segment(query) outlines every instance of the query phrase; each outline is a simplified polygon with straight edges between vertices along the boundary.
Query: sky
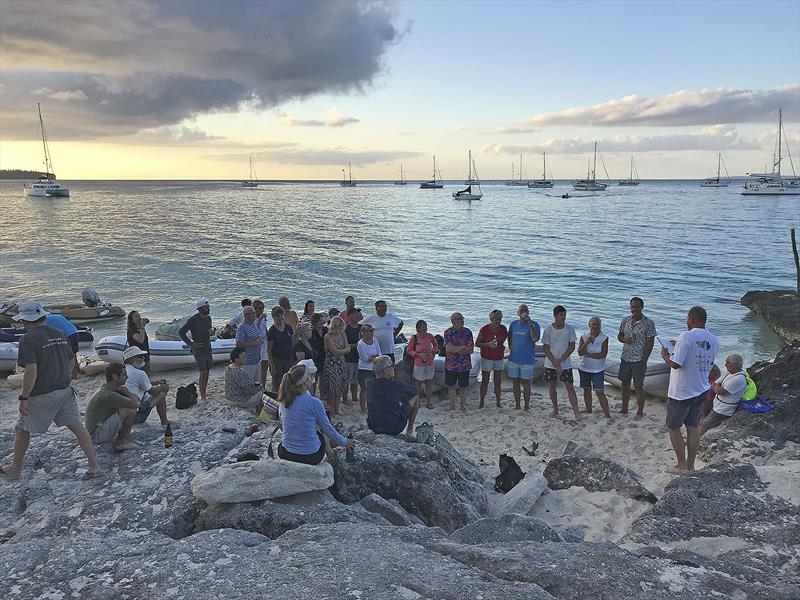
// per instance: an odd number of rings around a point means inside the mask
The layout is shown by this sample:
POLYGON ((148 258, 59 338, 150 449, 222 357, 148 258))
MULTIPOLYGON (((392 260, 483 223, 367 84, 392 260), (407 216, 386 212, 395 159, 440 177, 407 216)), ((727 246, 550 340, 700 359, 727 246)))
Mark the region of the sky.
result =
POLYGON ((632 155, 642 178, 698 178, 714 175, 720 151, 731 175, 763 170, 772 160, 780 105, 795 170, 800 174, 800 1, 666 2, 363 2, 167 1, 145 0, 70 2, 0 0, 0 169, 43 169, 36 103, 41 105, 55 170, 59 179, 246 179, 250 155, 260 179, 336 179, 351 161, 354 179, 397 179, 401 163, 409 179, 430 178, 434 153, 444 179, 461 179, 466 175, 467 151, 472 150, 481 179, 504 179, 519 167, 519 154, 530 179, 542 176, 542 152, 548 152, 548 175, 560 179, 582 178, 595 140, 611 178, 627 177, 632 155))

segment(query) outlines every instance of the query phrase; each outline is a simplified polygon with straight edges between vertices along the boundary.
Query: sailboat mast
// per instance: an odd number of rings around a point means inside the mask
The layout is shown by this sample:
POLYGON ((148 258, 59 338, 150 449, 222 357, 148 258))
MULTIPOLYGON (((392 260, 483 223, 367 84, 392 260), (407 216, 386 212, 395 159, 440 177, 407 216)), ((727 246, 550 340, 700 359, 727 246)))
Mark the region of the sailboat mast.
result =
POLYGON ((717 182, 721 181, 720 180, 720 178, 721 170, 720 172, 721 162, 721 153, 719 153, 718 156, 718 165, 717 178, 717 182))
POLYGON ((543 152, 543 169, 542 180, 544 181, 546 178, 546 161, 545 152, 543 152))
POLYGON ((592 169, 591 177, 592 181, 594 181, 596 177, 596 162, 597 146, 597 142, 595 142, 594 147, 594 155, 592 169))
POLYGON ((781 136, 782 132, 782 106, 779 110, 779 115, 778 138, 778 159, 777 163, 778 171, 777 170, 779 182, 782 182, 781 174, 782 148, 782 140, 781 136))
POLYGON ((520 182, 522 182, 523 177, 522 170, 523 172, 522 154, 520 154, 520 169, 519 174, 520 178, 520 182))
POLYGON ((41 103, 37 102, 37 106, 40 123, 41 134, 42 134, 43 151, 45 162, 46 177, 49 179, 51 174, 51 168, 50 159, 46 142, 46 136, 41 111, 40 104, 41 103))

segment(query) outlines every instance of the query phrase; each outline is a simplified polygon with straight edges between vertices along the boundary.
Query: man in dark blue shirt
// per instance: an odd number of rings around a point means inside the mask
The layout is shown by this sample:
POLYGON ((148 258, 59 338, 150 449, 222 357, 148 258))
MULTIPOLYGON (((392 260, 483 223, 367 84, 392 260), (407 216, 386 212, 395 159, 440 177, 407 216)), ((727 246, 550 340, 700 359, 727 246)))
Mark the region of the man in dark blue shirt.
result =
POLYGON ((419 405, 418 391, 414 386, 394 380, 394 365, 388 356, 380 356, 373 361, 373 368, 376 378, 367 381, 367 422, 370 429, 376 433, 383 433, 391 435, 397 435, 405 429, 406 435, 413 436, 413 428, 419 405))

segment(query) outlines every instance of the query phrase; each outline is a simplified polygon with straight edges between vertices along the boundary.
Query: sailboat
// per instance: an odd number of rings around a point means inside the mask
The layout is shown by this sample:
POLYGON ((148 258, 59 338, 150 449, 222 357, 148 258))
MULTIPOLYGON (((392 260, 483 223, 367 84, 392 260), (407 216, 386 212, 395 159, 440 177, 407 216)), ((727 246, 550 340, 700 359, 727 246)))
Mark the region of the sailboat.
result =
POLYGON ((635 168, 634 163, 633 156, 631 156, 631 164, 630 175, 627 180, 621 180, 618 182, 619 186, 636 186, 640 183, 639 179, 638 172, 635 168), (635 173, 635 179, 633 178, 635 173))
POLYGON ((346 170, 342 169, 343 176, 341 181, 339 182, 341 187, 355 187, 357 183, 352 180, 351 162, 348 162, 348 178, 345 178, 345 171, 346 170))
POLYGON ((420 189, 443 189, 443 183, 442 178, 437 166, 436 161, 435 155, 433 155, 433 175, 432 179, 424 182, 420 184, 420 189))
POLYGON ((601 191, 607 189, 607 184, 603 183, 597 182, 595 177, 596 173, 597 142, 594 143, 594 158, 590 169, 587 164, 587 178, 583 180, 578 180, 573 182, 573 189, 580 191, 601 191))
POLYGON ((407 181, 404 176, 402 163, 401 162, 400 169, 400 180, 396 181, 394 181, 394 185, 400 185, 404 186, 407 185, 407 181))
POLYGON ((463 200, 480 200, 482 197, 482 192, 478 176, 470 150, 468 156, 468 178, 464 181, 467 186, 464 190, 456 191, 452 195, 454 199, 463 200), (477 186, 477 191, 473 191, 473 186, 477 186), (475 176, 473 177, 473 171, 475 176))
POLYGON ((249 165, 250 167, 249 172, 249 176, 248 180, 242 181, 240 185, 244 188, 256 188, 259 186, 257 174, 255 172, 252 161, 252 154, 249 159, 249 165))
POLYGON ((554 183, 546 178, 546 159, 545 152, 543 152, 543 171, 541 180, 535 180, 527 183, 527 187, 533 189, 554 188, 554 183))
POLYGON ((42 117, 40 104, 37 101, 37 106, 41 132, 44 156, 45 170, 45 174, 41 175, 38 181, 25 185, 24 188, 28 196, 44 197, 69 197, 69 189, 56 182, 56 178, 51 158, 46 134, 42 117))
MULTIPOLYGON (((800 196, 800 180, 795 176, 791 178, 786 178, 781 175, 782 149, 782 135, 783 131, 782 122, 782 109, 779 108, 779 117, 777 143, 777 160, 773 159, 773 173, 767 174, 765 169, 765 174, 758 174, 758 181, 754 182, 746 183, 743 187, 742 195, 795 195, 800 196)), ((794 166, 789 152, 789 157, 794 175, 794 166)), ((787 142, 787 154, 789 151, 789 147, 787 142)), ((751 177, 756 175, 751 174, 751 177)))
POLYGON ((721 152, 718 155, 718 167, 716 177, 709 178, 705 179, 701 185, 701 187, 727 187, 731 180, 727 172, 727 167, 725 167, 727 178, 727 180, 721 180, 720 176, 721 172, 721 168, 723 164, 721 160, 721 152))
POLYGON ((512 161, 512 176, 510 180, 505 182, 505 185, 510 186, 522 187, 526 187, 529 182, 525 173, 525 178, 523 181, 524 169, 523 161, 523 157, 524 156, 520 155, 520 160, 519 179, 515 179, 514 165, 512 161))

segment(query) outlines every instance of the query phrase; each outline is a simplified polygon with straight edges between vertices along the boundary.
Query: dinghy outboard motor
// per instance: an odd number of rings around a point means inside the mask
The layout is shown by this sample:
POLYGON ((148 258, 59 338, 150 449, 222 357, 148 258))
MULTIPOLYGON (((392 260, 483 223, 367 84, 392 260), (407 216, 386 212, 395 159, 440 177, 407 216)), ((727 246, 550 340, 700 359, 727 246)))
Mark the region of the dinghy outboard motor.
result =
POLYGON ((99 306, 102 302, 100 298, 98 293, 94 289, 90 288, 84 288, 81 293, 82 300, 85 306, 90 307, 90 308, 99 306))

